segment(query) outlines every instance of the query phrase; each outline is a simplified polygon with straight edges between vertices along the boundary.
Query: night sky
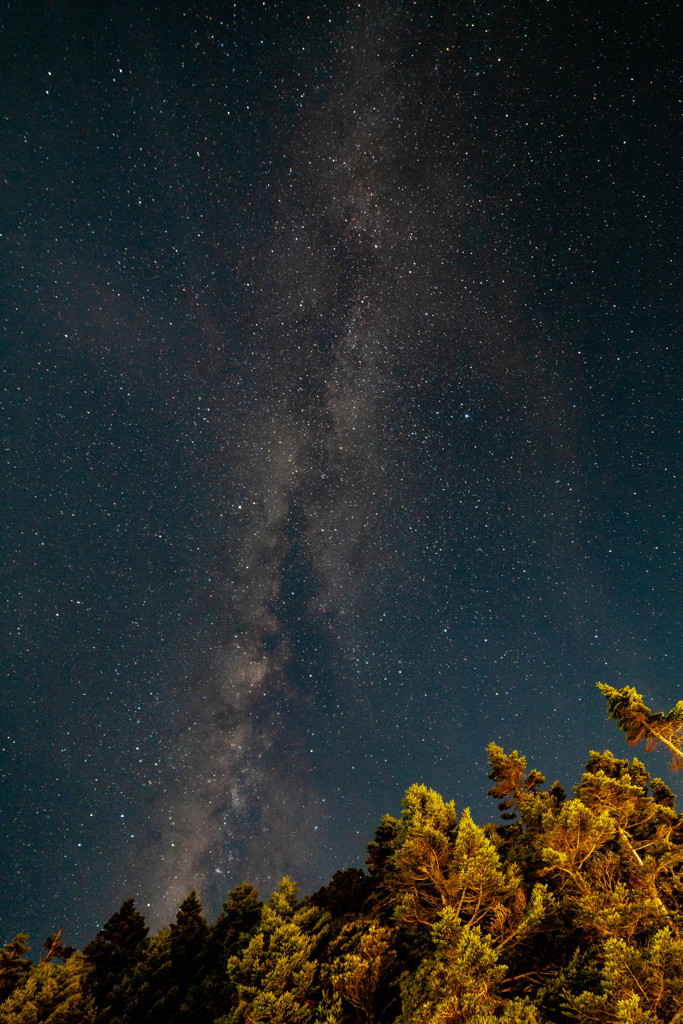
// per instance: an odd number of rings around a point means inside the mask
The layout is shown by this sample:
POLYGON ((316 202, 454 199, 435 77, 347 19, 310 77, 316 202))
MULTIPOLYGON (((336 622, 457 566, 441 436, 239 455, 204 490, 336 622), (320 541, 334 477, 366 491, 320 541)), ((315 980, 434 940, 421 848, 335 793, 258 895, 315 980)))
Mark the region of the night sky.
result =
MULTIPOLYGON (((310 893, 343 867, 361 864, 381 815, 398 812, 407 785, 423 781, 484 822, 496 819, 484 747, 493 739, 572 791, 592 748, 632 757, 594 684, 633 685, 653 709, 668 711, 680 697, 680 429, 679 88, 673 3, 478 0, 367 2, 9 2, 1 12, 2 216, 0 298, 4 326, 3 637, 0 762, 2 782, 0 941, 26 929, 39 949, 46 932, 64 926, 64 940, 81 946, 130 895, 155 929, 173 919, 179 902, 196 886, 209 917, 244 878, 266 896, 285 872, 310 893)), ((664 756, 635 752, 681 793, 664 756)))

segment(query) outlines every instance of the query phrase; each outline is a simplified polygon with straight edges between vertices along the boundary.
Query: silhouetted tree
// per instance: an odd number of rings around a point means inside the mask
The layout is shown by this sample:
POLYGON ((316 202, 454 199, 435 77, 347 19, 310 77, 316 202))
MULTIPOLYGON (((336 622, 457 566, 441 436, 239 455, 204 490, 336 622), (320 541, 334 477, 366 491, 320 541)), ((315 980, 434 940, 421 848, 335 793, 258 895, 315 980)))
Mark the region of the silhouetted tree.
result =
POLYGON ((93 941, 85 947, 84 954, 92 969, 88 978, 88 983, 100 1015, 99 1019, 104 1022, 114 1018, 126 1005, 126 996, 121 990, 120 982, 123 975, 132 970, 144 957, 148 930, 144 917, 135 907, 134 899, 127 899, 116 913, 109 919, 93 941))
POLYGON ((175 923, 171 924, 169 940, 171 964, 174 980, 181 988, 186 987, 198 971, 204 947, 208 940, 209 930, 196 890, 192 890, 179 907, 175 923))
POLYGON ((229 958, 239 954, 246 946, 260 921, 262 906, 255 888, 247 883, 242 883, 231 891, 215 924, 209 929, 196 965, 193 979, 182 1008, 182 1022, 199 1022, 212 1021, 234 1008, 237 1001, 237 990, 226 969, 229 958))

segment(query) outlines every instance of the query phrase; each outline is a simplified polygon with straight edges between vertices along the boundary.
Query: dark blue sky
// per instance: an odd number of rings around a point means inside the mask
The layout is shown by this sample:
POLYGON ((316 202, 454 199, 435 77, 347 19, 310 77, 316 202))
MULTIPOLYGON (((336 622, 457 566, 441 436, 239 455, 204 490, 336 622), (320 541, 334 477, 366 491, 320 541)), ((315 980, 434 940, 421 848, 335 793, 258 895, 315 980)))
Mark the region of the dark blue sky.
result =
MULTIPOLYGON (((593 748, 630 756, 593 683, 635 686, 653 708, 666 711, 680 698, 680 346, 675 35, 669 4, 393 3, 77 4, 10 5, 2 15, 4 199, 0 292, 6 330, 4 412, 6 447, 2 736, 3 820, 1 940, 28 929, 36 944, 61 925, 67 942, 84 944, 129 895, 157 928, 195 885, 210 916, 244 877, 266 893, 287 871, 309 892, 348 864, 360 864, 382 813, 397 813, 407 785, 424 781, 483 822, 497 815, 487 792, 485 745, 492 739, 571 788, 593 748)), ((640 754, 671 785, 664 756, 640 754)))

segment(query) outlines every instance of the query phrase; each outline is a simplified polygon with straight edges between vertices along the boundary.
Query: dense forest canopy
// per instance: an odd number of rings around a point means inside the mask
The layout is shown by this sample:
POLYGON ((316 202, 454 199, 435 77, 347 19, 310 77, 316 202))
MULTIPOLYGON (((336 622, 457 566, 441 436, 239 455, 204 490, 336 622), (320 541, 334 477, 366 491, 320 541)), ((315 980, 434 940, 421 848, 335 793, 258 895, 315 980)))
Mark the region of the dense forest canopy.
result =
MULTIPOLYGON (((195 890, 180 904, 175 921, 151 937, 143 916, 128 898, 81 953, 63 943, 61 931, 47 937, 37 964, 29 959, 28 935, 19 934, 0 951, 0 1024, 351 1024, 496 1024, 550 1024, 566 1020, 587 1024, 683 1024, 683 817, 676 812, 674 793, 660 778, 652 778, 641 761, 592 751, 572 798, 557 781, 545 789, 545 778, 518 753, 489 744, 490 795, 497 801, 502 823, 482 827, 426 786, 416 783, 406 792, 400 817, 384 816, 368 846, 367 872, 353 867, 338 871, 326 887, 302 898, 294 881, 285 877, 264 904, 247 882, 231 891, 216 922, 208 924, 195 890)), ((646 751, 662 745, 672 754, 671 769, 682 768, 683 700, 667 714, 651 712, 635 689, 600 685, 612 717, 634 745, 644 741, 646 751)))

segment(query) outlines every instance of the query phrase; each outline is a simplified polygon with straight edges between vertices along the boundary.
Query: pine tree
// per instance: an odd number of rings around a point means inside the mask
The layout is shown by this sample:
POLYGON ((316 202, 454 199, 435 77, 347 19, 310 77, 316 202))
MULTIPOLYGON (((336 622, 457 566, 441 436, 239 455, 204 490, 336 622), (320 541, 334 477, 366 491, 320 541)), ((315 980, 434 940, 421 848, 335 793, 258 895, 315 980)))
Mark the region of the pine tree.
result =
POLYGON ((362 908, 372 891, 372 879, 360 869, 355 867, 351 867, 344 870, 336 871, 330 883, 313 894, 310 900, 322 909, 328 910, 335 922, 350 915, 356 915, 360 913, 362 908))
POLYGON ((439 794, 423 785, 414 785, 409 788, 403 801, 403 811, 394 842, 395 850, 391 863, 391 871, 384 879, 390 890, 400 901, 400 920, 407 925, 431 925, 447 902, 447 876, 457 825, 457 819, 453 802, 445 803, 439 794))
POLYGON ((0 1006, 0 1024, 96 1024, 95 1004, 87 990, 86 982, 90 967, 82 954, 76 952, 63 964, 44 961, 35 966, 0 1006))
POLYGON ((172 973, 170 947, 170 927, 163 927, 156 935, 145 942, 143 955, 118 973, 109 993, 109 1005, 99 1012, 97 1024, 101 1021, 112 1024, 176 1024, 181 993, 172 973))
POLYGON ((624 875, 635 892, 644 894, 656 903, 664 916, 676 907, 677 899, 670 886, 670 879, 679 873, 683 857, 683 819, 676 814, 671 792, 658 779, 653 791, 650 786, 650 777, 643 764, 634 758, 632 762, 615 758, 609 750, 601 754, 592 752, 581 782, 575 789, 578 798, 595 812, 607 810, 615 827, 619 847, 626 861, 624 875), (664 797, 664 803, 653 794, 664 797))
POLYGON ((229 954, 235 951, 234 947, 240 945, 242 938, 252 932, 260 920, 263 905, 259 899, 257 891, 251 884, 242 883, 229 893, 229 899, 223 903, 222 910, 212 930, 211 942, 219 946, 221 956, 224 952, 229 954))
POLYGON ((483 829, 475 825, 468 809, 464 810, 458 824, 452 802, 446 805, 438 795, 422 786, 414 786, 408 789, 394 857, 395 868, 390 883, 396 895, 396 919, 407 927, 431 926, 446 907, 452 909, 460 922, 470 927, 481 926, 494 936, 499 948, 525 940, 540 925, 548 896, 544 885, 535 885, 530 899, 527 895, 521 874, 513 863, 503 865, 494 844, 483 829))
POLYGON ((179 907, 175 923, 171 923, 169 940, 171 967, 175 983, 181 988, 183 999, 187 988, 198 972, 204 947, 208 940, 209 930, 196 890, 192 890, 179 907))
POLYGON ((103 1022, 113 1020, 121 1012, 125 1011, 127 996, 121 990, 121 979, 126 973, 130 972, 143 960, 146 951, 148 930, 144 917, 135 907, 134 899, 127 899, 116 913, 109 919, 93 941, 86 946, 83 952, 92 969, 88 976, 88 984, 103 1022))
POLYGON ((648 772, 636 758, 630 763, 605 751, 601 755, 593 751, 580 784, 575 788, 576 798, 563 804, 557 812, 547 811, 533 837, 545 867, 538 868, 537 876, 547 878, 574 926, 593 938, 618 938, 628 941, 649 936, 654 930, 672 922, 678 907, 682 888, 680 871, 683 860, 683 821, 675 812, 672 793, 657 779, 652 789, 648 772))
POLYGON ((321 995, 316 981, 318 964, 312 955, 324 931, 328 918, 314 906, 298 899, 296 884, 286 876, 265 904, 257 930, 241 954, 230 957, 227 972, 237 989, 238 1001, 236 1009, 220 1020, 232 1024, 308 1024, 314 1020, 314 1008, 321 995))
POLYGON ((548 880, 566 924, 591 940, 613 936, 632 938, 647 931, 661 921, 661 909, 647 893, 635 893, 629 883, 629 875, 624 870, 624 862, 614 843, 617 830, 608 809, 593 811, 578 799, 566 801, 556 816, 548 814, 545 821, 546 827, 537 837, 545 867, 538 874, 548 880))
POLYGON ((503 820, 513 820, 519 809, 535 794, 537 787, 545 782, 545 777, 535 769, 527 773, 527 760, 515 750, 509 755, 505 754, 503 748, 492 742, 487 748, 487 754, 491 769, 488 778, 494 781, 495 785, 488 790, 486 794, 500 800, 498 807, 503 820))
POLYGON ((144 946, 148 931, 144 917, 135 907, 135 899, 127 899, 105 924, 92 942, 85 947, 84 954, 93 966, 95 973, 119 969, 138 959, 144 946))
POLYGON ((62 935, 63 929, 60 927, 56 933, 50 933, 46 938, 41 952, 40 959, 40 963, 49 962, 55 959, 65 961, 76 952, 75 947, 65 945, 62 940, 62 935))
POLYGON ((372 1024, 377 1019, 376 1014, 379 987, 395 969, 396 959, 396 952, 393 946, 395 935, 394 930, 377 923, 371 922, 356 935, 353 950, 337 958, 331 966, 330 975, 333 988, 354 1008, 358 1019, 366 1024, 372 1024))
POLYGON ((647 752, 652 751, 663 745, 672 753, 671 770, 683 769, 683 700, 678 702, 668 714, 654 713, 645 705, 641 696, 636 690, 627 686, 619 690, 598 682, 597 686, 607 699, 609 717, 616 720, 620 729, 626 733, 629 744, 633 746, 645 739, 647 752))
POLYGON ((513 1024, 541 1024, 535 1008, 525 999, 506 1000, 501 990, 508 969, 499 963, 496 945, 478 926, 464 925, 453 908, 446 907, 431 927, 433 953, 424 959, 416 971, 405 975, 402 985, 402 1013, 397 1024, 499 1024, 500 1020, 513 1024), (503 1014, 499 1017, 497 1011, 504 1007, 503 1014))
POLYGON ((659 930, 646 944, 639 946, 614 937, 606 941, 602 953, 602 967, 599 992, 587 992, 569 998, 566 1006, 574 1020, 582 1024, 676 1024, 683 1020, 683 941, 675 937, 669 928, 659 930))
POLYGON ((226 970, 226 965, 230 957, 239 955, 248 943, 261 918, 262 904, 254 887, 246 883, 242 883, 231 891, 216 922, 210 930, 201 955, 201 959, 185 1001, 184 1010, 187 1020, 212 1021, 224 1014, 236 1005, 237 991, 226 970))
POLYGON ((32 963, 26 955, 30 949, 28 942, 28 934, 20 933, 0 949, 0 1003, 7 999, 18 985, 20 985, 32 968, 32 963))

